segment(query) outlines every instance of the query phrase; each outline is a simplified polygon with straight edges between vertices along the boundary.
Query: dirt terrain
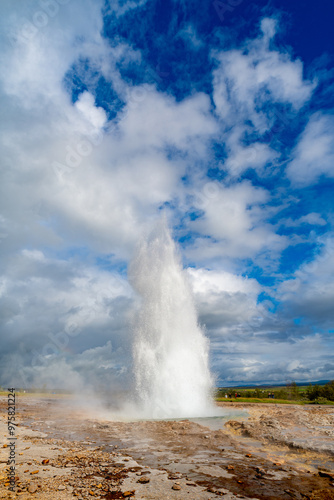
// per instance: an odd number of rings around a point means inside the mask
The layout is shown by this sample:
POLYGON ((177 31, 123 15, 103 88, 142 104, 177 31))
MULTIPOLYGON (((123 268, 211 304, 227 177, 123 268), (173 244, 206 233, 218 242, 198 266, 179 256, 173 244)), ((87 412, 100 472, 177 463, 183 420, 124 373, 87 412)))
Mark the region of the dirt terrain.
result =
POLYGON ((0 424, 0 498, 41 499, 69 499, 106 498, 208 500, 223 497, 227 500, 239 498, 250 499, 334 499, 334 407, 266 404, 222 403, 223 410, 240 412, 236 417, 198 420, 160 421, 110 421, 106 413, 84 409, 70 399, 29 397, 17 399, 16 462, 16 493, 9 492, 8 472, 9 444, 7 424, 7 398, 0 398, 1 419, 0 424))

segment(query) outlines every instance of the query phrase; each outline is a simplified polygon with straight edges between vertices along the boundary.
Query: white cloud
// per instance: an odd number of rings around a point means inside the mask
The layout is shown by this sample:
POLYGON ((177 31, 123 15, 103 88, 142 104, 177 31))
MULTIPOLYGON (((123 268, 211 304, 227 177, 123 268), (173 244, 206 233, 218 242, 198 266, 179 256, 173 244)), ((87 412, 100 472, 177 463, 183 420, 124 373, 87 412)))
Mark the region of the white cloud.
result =
POLYGON ((187 268, 187 271, 190 276, 193 290, 195 294, 204 295, 211 293, 218 293, 225 292, 233 294, 239 292, 252 295, 254 297, 259 293, 260 287, 256 280, 246 278, 224 271, 215 271, 201 268, 197 269, 193 268, 187 268))
POLYGON ((127 144, 132 148, 138 150, 150 147, 160 149, 170 145, 180 150, 202 155, 204 151, 203 147, 205 138, 211 136, 219 130, 210 112, 210 101, 207 95, 199 93, 178 103, 172 98, 159 93, 149 86, 144 86, 137 89, 142 92, 142 99, 136 103, 121 124, 121 132, 126 133, 127 144))
POLYGON ((277 30, 277 23, 275 19, 271 18, 265 18, 261 20, 261 30, 266 41, 268 41, 273 38, 276 34, 277 30))
POLYGON ((306 186, 311 184, 318 180, 321 175, 330 177, 334 177, 334 116, 317 113, 310 118, 305 129, 301 135, 298 143, 293 153, 293 159, 287 168, 287 175, 292 182, 298 186, 306 186))
POLYGON ((36 328, 42 332, 43 328, 40 323, 40 317, 34 313, 41 311, 46 321, 50 320, 50 324, 57 324, 56 328, 64 329, 68 323, 76 324, 78 328, 83 328, 93 322, 109 321, 110 308, 107 306, 120 297, 131 298, 131 290, 125 279, 116 273, 105 272, 95 267, 80 266, 76 263, 66 260, 46 258, 41 251, 33 251, 23 250, 20 255, 14 257, 7 271, 7 277, 3 277, 4 291, 1 297, 13 296, 21 309, 19 315, 13 316, 13 321, 25 321, 25 330, 32 332, 36 328))
MULTIPOLYGON (((99 34, 101 23, 99 8, 89 3, 85 16, 92 18, 92 26, 70 25, 67 11, 61 11, 44 30, 40 30, 30 39, 12 48, 9 44, 3 53, 4 65, 1 74, 5 120, 2 131, 3 164, 12 171, 10 178, 2 185, 5 190, 2 199, 5 205, 2 216, 6 244, 1 249, 11 252, 24 241, 32 244, 61 244, 62 240, 71 245, 85 245, 107 252, 111 250, 123 259, 128 257, 135 242, 158 206, 178 196, 179 182, 192 158, 203 158, 207 149, 207 141, 217 130, 214 118, 210 114, 210 100, 205 94, 198 94, 180 103, 156 90, 153 86, 130 87, 123 82, 122 93, 127 102, 118 125, 106 132, 106 112, 96 105, 94 97, 90 92, 83 92, 76 103, 72 104, 64 88, 63 79, 70 66, 81 56, 91 57, 98 68, 119 82, 119 75, 107 43, 99 34), (170 159, 168 148, 182 152, 183 159, 170 159), (21 233, 22 222, 30 228, 28 235, 21 233), (108 72, 103 66, 103 59, 111 60, 108 72), (60 23, 66 36, 60 38, 58 30, 60 23)), ((71 9, 74 19, 78 4, 74 3, 71 9)))
POLYGON ((97 131, 101 131, 101 130, 106 123, 107 118, 104 110, 95 106, 95 100, 93 96, 88 92, 86 91, 80 94, 78 99, 75 104, 75 106, 83 115, 87 120, 97 131))
MULTIPOLYGON (((12 348, 16 343, 17 356, 16 365, 27 366, 27 377, 61 380, 56 375, 57 365, 63 367, 63 380, 72 378, 76 386, 82 378, 78 367, 87 364, 87 356, 98 361, 101 351, 110 339, 114 346, 110 360, 120 358, 116 372, 123 373, 130 356, 129 348, 121 356, 118 350, 129 343, 129 316, 132 306, 131 290, 120 275, 94 266, 94 253, 114 254, 109 263, 129 258, 137 241, 161 204, 178 197, 181 178, 192 159, 204 158, 210 138, 217 130, 215 120, 210 113, 210 100, 205 94, 196 94, 182 103, 158 91, 152 86, 131 87, 121 80, 115 66, 117 58, 124 57, 124 44, 112 50, 101 36, 101 4, 85 1, 85 5, 74 2, 59 10, 58 15, 50 18, 47 26, 25 39, 18 37, 15 44, 5 44, 2 56, 0 97, 5 117, 1 130, 2 168, 1 225, 5 237, 1 241, 1 290, 0 308, 2 325, 1 352, 6 357, 7 378, 13 375, 7 362, 12 348), (104 110, 96 105, 95 96, 90 92, 83 92, 73 105, 64 85, 64 76, 79 57, 86 57, 94 63, 96 69, 116 83, 126 103, 116 125, 111 127, 104 110), (46 363, 39 367, 30 362, 32 355, 46 363), (88 251, 75 257, 70 256, 79 247, 88 251), (66 350, 71 349, 71 356, 67 358, 66 350), (179 153, 171 157, 170 150, 179 153)), ((27 19, 33 18, 36 4, 27 2, 25 6, 27 19)), ((15 17, 12 27, 20 33, 20 25, 15 17)))
POLYGON ((313 260, 308 263, 303 263, 300 267, 294 274, 292 278, 282 282, 278 289, 278 297, 283 303, 289 314, 296 318, 302 317, 304 322, 310 322, 324 329, 331 328, 334 318, 333 306, 334 300, 334 286, 332 278, 334 271, 334 240, 328 234, 326 238, 320 238, 318 242, 319 246, 321 245, 321 250, 319 254, 315 256, 313 260))
POLYGON ((214 52, 212 55, 217 64, 217 68, 213 71, 213 98, 216 112, 221 121, 223 138, 227 156, 221 163, 221 168, 227 171, 232 178, 236 178, 249 168, 255 169, 262 176, 265 172, 265 166, 270 173, 278 161, 280 153, 267 144, 261 142, 261 137, 278 126, 282 128, 287 124, 310 98, 315 85, 303 78, 303 66, 300 60, 293 60, 289 54, 270 47, 269 41, 274 37, 276 30, 276 20, 267 18, 261 21, 262 36, 249 41, 241 48, 214 52), (285 105, 284 113, 278 111, 277 105, 285 105), (253 140, 249 141, 249 136, 253 136, 253 140))
POLYGON ((202 47, 203 45, 203 41, 199 38, 195 28, 192 24, 189 24, 179 32, 178 36, 182 37, 185 41, 189 41, 191 43, 192 47, 193 48, 197 49, 202 47))
MULTIPOLYGON (((129 329, 132 304, 132 291, 125 278, 118 274, 105 271, 94 266, 80 265, 77 261, 46 258, 41 251, 23 250, 19 256, 13 257, 11 264, 7 269, 7 275, 1 278, 0 296, 1 350, 5 360, 1 365, 0 379, 7 380, 16 379, 15 369, 26 367, 22 374, 28 379, 45 383, 51 380, 54 375, 53 386, 57 385, 57 381, 66 381, 68 370, 74 375, 70 378, 78 386, 78 380, 84 381, 89 370, 91 379, 95 366, 97 378, 100 366, 99 359, 102 352, 107 361, 105 348, 95 351, 96 346, 107 346, 111 341, 117 351, 129 342, 129 329), (19 360, 12 368, 8 362, 13 352, 17 353, 19 360), (55 373, 56 367, 63 363, 67 366, 65 372, 55 373), (85 363, 87 371, 82 374, 85 363), (93 358, 96 353, 95 364, 93 358)), ((126 358, 130 353, 125 350, 122 355, 113 353, 109 361, 122 371, 126 363, 126 358)))
POLYGON ((122 16, 123 15, 130 10, 132 10, 142 6, 148 1, 146 0, 139 0, 133 1, 129 0, 125 2, 124 1, 114 0, 107 0, 108 10, 108 14, 113 13, 118 17, 122 16))
MULTIPOLYGON (((14 95, 21 101, 21 105, 29 108, 46 105, 48 99, 58 99, 63 76, 73 62, 81 55, 88 57, 94 55, 98 59, 102 54, 106 57, 108 48, 100 34, 102 26, 101 10, 102 1, 93 2, 83 0, 78 8, 77 2, 70 2, 66 5, 60 6, 55 15, 49 15, 35 2, 31 0, 25 1, 19 0, 11 11, 12 16, 8 24, 8 17, 3 16, 4 31, 8 36, 1 54, 2 63, 6 69, 1 75, 5 92, 9 95, 14 95), (38 21, 39 12, 45 21, 43 26, 38 21)), ((2 3, 1 8, 6 11, 7 7, 2 3)))
POLYGON ((312 381, 334 377, 334 370, 330 366, 331 357, 328 351, 329 347, 320 334, 317 333, 311 336, 296 338, 291 341, 284 341, 276 342, 272 339, 261 341, 257 339, 248 339, 247 343, 236 344, 231 341, 225 343, 225 353, 217 354, 216 369, 220 371, 220 383, 224 385, 229 383, 247 380, 250 383, 263 383, 270 382, 283 383, 289 380, 312 381), (327 362, 328 370, 324 375, 323 367, 327 362))
POLYGON ((244 278, 225 271, 217 271, 200 268, 201 269, 188 268, 187 270, 197 306, 200 321, 211 331, 221 331, 224 333, 226 327, 232 324, 235 325, 251 321, 253 317, 259 314, 257 307, 257 297, 260 292, 261 288, 256 280, 244 278))
MULTIPOLYGON (((180 189, 180 179, 185 174, 188 161, 202 157, 207 149, 208 138, 216 131, 214 120, 209 116, 209 100, 203 95, 197 95, 181 103, 176 103, 172 98, 157 93, 155 89, 138 87, 138 96, 141 90, 142 99, 134 104, 130 102, 116 131, 105 134, 101 145, 92 148, 91 155, 79 156, 79 164, 74 168, 64 169, 57 180, 54 174, 53 186, 45 200, 59 216, 68 241, 74 238, 73 242, 77 244, 87 244, 103 251, 113 250, 118 256, 128 257, 135 242, 158 206, 177 197, 180 189), (182 151, 183 157, 169 158, 169 148, 182 151)), ((79 142, 74 141, 62 149, 63 153, 57 156, 57 161, 66 167, 66 160, 75 162, 79 142)), ((86 141, 91 137, 86 134, 86 141)))
MULTIPOLYGON (((188 98, 178 100, 150 85, 132 85, 122 79, 118 66, 121 61, 144 64, 144 54, 124 43, 110 42, 102 36, 102 1, 80 0, 61 5, 54 15, 46 12, 46 25, 36 28, 36 20, 43 7, 33 0, 18 0, 14 3, 0 2, 0 24, 3 29, 0 78, 0 101, 3 117, 0 134, 2 160, 0 191, 0 272, 1 370, 14 377, 13 367, 26 365, 28 380, 72 381, 77 387, 84 378, 105 377, 109 368, 111 380, 121 380, 129 363, 129 318, 133 307, 132 290, 120 273, 110 270, 117 264, 125 265, 134 251, 135 243, 150 227, 163 205, 167 203, 176 227, 190 235, 185 254, 201 269, 188 269, 201 321, 206 324, 212 342, 215 364, 223 351, 253 350, 227 365, 226 377, 237 377, 238 365, 245 377, 278 376, 286 369, 303 370, 295 361, 297 348, 285 364, 278 361, 272 368, 271 338, 281 344, 280 358, 288 346, 285 318, 275 318, 269 311, 270 301, 258 303, 258 296, 264 290, 256 280, 243 277, 238 262, 245 258, 266 265, 279 266, 279 254, 287 244, 287 238, 276 234, 276 227, 267 222, 275 212, 270 191, 236 179, 251 167, 261 176, 278 162, 278 153, 261 139, 261 134, 270 130, 276 118, 268 110, 274 102, 289 106, 295 114, 310 97, 314 85, 302 77, 303 65, 286 54, 269 48, 277 26, 273 20, 263 19, 261 36, 241 49, 221 51, 214 55, 218 65, 213 75, 215 113, 209 95, 193 92, 188 98), (101 75, 125 105, 113 122, 108 121, 108 114, 100 105, 94 84, 101 75), (226 161, 219 165, 230 174, 222 181, 208 182, 207 171, 213 164, 212 142, 219 138, 226 153, 226 161), (65 78, 74 66, 86 76, 88 89, 73 104, 65 78), (30 363, 35 352, 44 358, 45 363, 30 363), (198 218, 193 221, 190 213, 199 209, 198 218), (196 197, 203 199, 200 207, 196 203, 196 197)), ((332 264, 319 258, 316 274, 303 267, 279 289, 278 296, 294 305, 293 310, 319 317, 325 309, 329 319, 333 290, 327 274, 332 264), (291 282, 305 284, 297 299, 291 297, 291 282)), ((333 152, 328 141, 333 127, 331 116, 315 115, 305 129, 287 171, 293 182, 301 182, 301 164, 308 165, 308 182, 322 173, 330 176, 333 152)), ((286 225, 306 224, 325 225, 324 215, 312 212, 293 221, 285 220, 286 225)), ((109 10, 118 16, 145 3, 109 1, 109 10)), ((202 42, 190 23, 179 34, 200 50, 202 42)))
POLYGON ((248 42, 247 49, 237 49, 215 53, 214 58, 218 61, 218 66, 214 73, 214 100, 217 112, 226 124, 230 125, 237 120, 251 120, 254 127, 261 133, 268 129, 270 124, 264 110, 260 110, 262 105, 269 102, 289 103, 297 110, 310 98, 314 85, 307 81, 303 81, 303 66, 300 60, 292 61, 289 54, 269 49, 267 45, 268 36, 272 37, 274 32, 274 24, 271 19, 262 20, 262 26, 265 36, 248 42))
POLYGON ((228 171, 232 178, 237 177, 250 167, 262 173, 264 168, 268 164, 272 164, 277 157, 279 155, 267 145, 259 142, 255 142, 248 146, 243 146, 240 142, 240 135, 231 134, 227 139, 226 144, 229 149, 229 155, 223 165, 228 171))
POLYGON ((284 225, 290 227, 297 227, 303 224, 316 225, 318 225, 323 226, 327 224, 326 220, 318 213, 312 212, 308 214, 297 219, 295 219, 289 218, 284 220, 284 225))
MULTIPOLYGON (((269 194, 266 190, 252 186, 247 180, 227 187, 221 187, 216 196, 208 200, 203 209, 204 215, 189 224, 191 229, 205 236, 209 236, 216 241, 210 248, 210 243, 206 241, 205 245, 207 258, 211 252, 224 256, 235 257, 254 257, 268 247, 273 251, 280 251, 286 244, 285 238, 276 234, 273 227, 265 222, 267 215, 265 205, 269 198, 269 194)), ((201 251, 201 240, 197 240, 197 250, 189 250, 189 255, 194 256, 201 251)))

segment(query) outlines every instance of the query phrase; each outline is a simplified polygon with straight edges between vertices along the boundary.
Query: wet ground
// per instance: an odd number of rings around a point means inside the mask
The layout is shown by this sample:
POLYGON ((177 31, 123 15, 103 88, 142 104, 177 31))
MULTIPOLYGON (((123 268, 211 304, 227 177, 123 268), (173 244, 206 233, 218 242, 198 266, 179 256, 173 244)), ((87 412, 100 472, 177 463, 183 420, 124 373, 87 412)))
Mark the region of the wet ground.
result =
MULTIPOLYGON (((108 412, 79 407, 70 399, 22 397, 16 402, 20 426, 17 431, 17 485, 15 494, 9 493, 6 475, 8 447, 0 448, 0 498, 60 498, 102 498, 181 499, 200 500, 222 497, 226 499, 244 498, 269 499, 334 499, 334 407, 234 403, 221 405, 228 415, 224 418, 166 421, 111 421, 108 412)), ((6 398, 0 398, 1 418, 0 434, 5 445, 7 441, 6 414, 6 398)))

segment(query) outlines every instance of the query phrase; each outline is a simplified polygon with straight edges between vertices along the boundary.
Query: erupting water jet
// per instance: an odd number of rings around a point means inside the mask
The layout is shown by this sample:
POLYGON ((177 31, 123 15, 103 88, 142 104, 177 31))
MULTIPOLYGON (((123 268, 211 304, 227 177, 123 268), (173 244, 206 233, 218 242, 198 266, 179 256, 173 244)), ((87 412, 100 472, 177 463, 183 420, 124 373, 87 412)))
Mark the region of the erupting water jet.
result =
POLYGON ((134 334, 133 355, 136 397, 143 417, 150 418, 175 418, 208 416, 214 414, 212 395, 213 380, 209 370, 209 348, 208 341, 198 323, 196 311, 186 274, 181 265, 181 260, 164 218, 151 234, 148 240, 142 243, 129 268, 130 281, 141 297, 142 302, 133 325, 134 334))

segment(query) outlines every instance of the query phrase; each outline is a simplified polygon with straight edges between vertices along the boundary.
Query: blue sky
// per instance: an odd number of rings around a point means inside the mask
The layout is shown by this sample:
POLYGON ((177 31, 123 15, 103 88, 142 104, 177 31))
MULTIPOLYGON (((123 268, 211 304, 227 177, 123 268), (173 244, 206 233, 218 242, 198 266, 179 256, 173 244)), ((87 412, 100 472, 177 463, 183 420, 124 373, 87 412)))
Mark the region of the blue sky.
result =
POLYGON ((148 234, 164 209, 167 214, 174 238, 178 242, 199 315, 211 345, 211 367, 219 384, 300 381, 333 379, 334 285, 333 189, 334 185, 333 38, 331 22, 334 8, 331 2, 246 1, 118 0, 21 0, 1 2, 1 50, 0 93, 2 116, 1 134, 0 285, 0 383, 47 384, 80 386, 88 380, 124 388, 131 378, 131 317, 138 300, 127 279, 127 267, 140 240, 148 234))

